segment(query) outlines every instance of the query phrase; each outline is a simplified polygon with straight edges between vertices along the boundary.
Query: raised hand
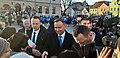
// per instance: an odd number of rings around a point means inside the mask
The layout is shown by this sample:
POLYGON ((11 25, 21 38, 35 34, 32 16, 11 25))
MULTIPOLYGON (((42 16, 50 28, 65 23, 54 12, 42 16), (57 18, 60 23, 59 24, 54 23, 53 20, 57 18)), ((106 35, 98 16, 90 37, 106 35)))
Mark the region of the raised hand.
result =
POLYGON ((112 49, 108 49, 108 47, 104 47, 100 53, 100 55, 97 49, 96 52, 97 50, 97 57, 100 58, 108 58, 110 54, 111 50, 112 49))

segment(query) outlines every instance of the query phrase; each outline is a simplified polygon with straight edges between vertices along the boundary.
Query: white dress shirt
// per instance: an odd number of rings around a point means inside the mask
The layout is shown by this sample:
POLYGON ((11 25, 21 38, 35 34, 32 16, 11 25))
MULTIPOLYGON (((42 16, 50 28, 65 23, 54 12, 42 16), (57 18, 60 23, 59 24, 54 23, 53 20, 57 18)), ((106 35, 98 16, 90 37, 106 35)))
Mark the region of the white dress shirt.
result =
POLYGON ((31 41, 32 39, 33 41, 33 37, 34 33, 35 32, 35 44, 36 43, 39 31, 41 30, 39 29, 36 31, 33 30, 32 33, 31 41))

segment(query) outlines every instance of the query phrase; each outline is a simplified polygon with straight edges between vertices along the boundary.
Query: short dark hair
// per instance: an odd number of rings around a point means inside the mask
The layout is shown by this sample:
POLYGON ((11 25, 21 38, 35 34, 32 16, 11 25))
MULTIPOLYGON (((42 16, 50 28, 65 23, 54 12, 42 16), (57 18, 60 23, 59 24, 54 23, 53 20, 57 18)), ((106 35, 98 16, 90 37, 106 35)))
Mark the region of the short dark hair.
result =
POLYGON ((32 16, 30 20, 30 24, 31 22, 32 17, 34 19, 39 19, 40 23, 41 21, 39 16, 32 16))
POLYGON ((28 38, 25 34, 18 32, 12 35, 12 36, 8 38, 8 43, 9 41, 11 45, 10 46, 12 50, 18 52, 22 51, 21 48, 25 48, 28 44, 27 43, 28 38))
POLYGON ((92 22, 93 21, 88 18, 82 18, 80 22, 84 21, 82 20, 89 21, 91 24, 92 22))
POLYGON ((73 34, 72 32, 73 36, 77 37, 79 33, 80 33, 87 37, 90 32, 90 30, 87 26, 81 25, 77 25, 79 26, 75 26, 73 30, 73 34))
POLYGON ((32 18, 36 19, 40 19, 39 16, 32 16, 32 18))
POLYGON ((54 21, 54 23, 57 22, 62 21, 60 22, 65 23, 65 21, 60 18, 56 18, 54 21))

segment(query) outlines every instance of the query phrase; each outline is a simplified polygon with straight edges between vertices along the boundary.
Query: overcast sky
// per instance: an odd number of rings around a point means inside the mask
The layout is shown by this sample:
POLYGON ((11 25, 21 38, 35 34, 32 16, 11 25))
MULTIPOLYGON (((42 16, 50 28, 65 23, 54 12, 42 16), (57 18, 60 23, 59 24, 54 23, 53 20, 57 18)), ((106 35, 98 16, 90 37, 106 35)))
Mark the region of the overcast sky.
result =
MULTIPOLYGON (((89 5, 93 5, 95 2, 100 1, 111 1, 112 3, 112 0, 86 0, 87 1, 89 5)), ((83 2, 84 0, 72 0, 75 2, 83 2)))

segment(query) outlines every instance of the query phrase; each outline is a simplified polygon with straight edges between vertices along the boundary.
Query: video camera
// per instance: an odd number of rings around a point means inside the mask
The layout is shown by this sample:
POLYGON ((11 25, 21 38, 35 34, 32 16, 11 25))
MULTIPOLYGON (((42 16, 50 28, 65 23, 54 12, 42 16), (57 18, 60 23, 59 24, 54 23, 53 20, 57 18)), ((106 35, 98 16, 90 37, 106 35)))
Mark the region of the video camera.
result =
POLYGON ((111 23, 111 22, 106 23, 105 27, 106 26, 107 26, 106 31, 107 35, 102 38, 102 41, 104 45, 109 47, 113 49, 116 49, 117 47, 117 41, 120 36, 120 22, 118 18, 118 21, 114 22, 111 23), (109 26, 109 24, 110 24, 110 25, 109 26))
POLYGON ((109 34, 103 37, 102 40, 102 41, 104 45, 109 47, 113 49, 116 49, 117 45, 117 41, 118 37, 111 32, 109 32, 109 34))

